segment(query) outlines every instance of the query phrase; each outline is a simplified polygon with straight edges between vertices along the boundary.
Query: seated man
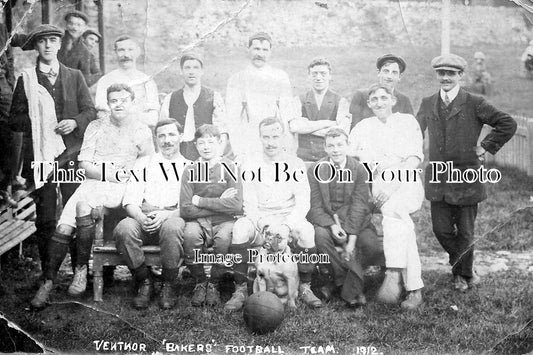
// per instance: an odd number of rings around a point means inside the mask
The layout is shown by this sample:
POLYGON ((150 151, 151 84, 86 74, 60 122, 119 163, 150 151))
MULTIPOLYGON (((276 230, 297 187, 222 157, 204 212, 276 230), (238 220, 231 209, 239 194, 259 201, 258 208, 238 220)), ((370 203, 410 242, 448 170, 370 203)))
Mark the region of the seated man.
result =
POLYGON ((152 155, 154 150, 151 133, 147 127, 136 120, 132 113, 134 91, 125 84, 115 84, 108 87, 108 103, 111 109, 111 116, 90 122, 85 133, 82 147, 78 159, 85 174, 85 179, 65 205, 55 232, 48 245, 48 256, 44 271, 45 281, 31 302, 32 307, 42 308, 46 303, 61 264, 68 250, 68 246, 73 237, 74 230, 76 230, 77 261, 73 280, 67 292, 74 296, 82 294, 86 289, 88 264, 95 232, 95 223, 90 213, 94 207, 101 206, 115 208, 120 206, 131 170, 141 157, 152 155))
POLYGON ((389 87, 381 84, 375 84, 369 88, 368 103, 375 116, 363 120, 355 126, 350 135, 350 142, 353 154, 364 164, 368 163, 372 174, 367 173, 373 181, 372 196, 376 206, 382 208, 383 244, 387 270, 384 281, 377 295, 378 300, 385 303, 398 303, 403 288, 407 290, 407 298, 400 304, 403 309, 413 310, 422 305, 422 292, 423 284, 414 223, 409 215, 420 209, 425 195, 417 167, 423 159, 423 141, 421 129, 413 115, 392 112, 396 99, 389 87))
POLYGON ((318 252, 329 254, 331 263, 318 266, 327 276, 332 275, 333 279, 321 289, 324 297, 328 300, 334 292, 342 288, 341 297, 350 305, 364 305, 366 301, 363 291, 363 267, 370 265, 384 265, 384 259, 382 241, 376 234, 376 230, 370 220, 370 210, 368 206, 369 190, 366 181, 368 176, 364 168, 355 158, 347 156, 348 147, 348 136, 345 131, 339 128, 330 128, 325 135, 325 149, 327 156, 307 170, 311 191, 311 208, 306 218, 315 226, 315 240, 318 252), (335 246, 343 246, 342 256, 337 252, 335 246))
POLYGON ((226 147, 228 139, 226 123, 225 107, 224 102, 220 93, 202 85, 203 67, 203 60, 197 53, 186 53, 181 57, 180 62, 181 75, 184 81, 184 85, 181 89, 174 91, 166 96, 162 104, 160 111, 160 119, 170 118, 175 118, 184 128, 183 138, 181 145, 181 152, 186 159, 196 160, 199 156, 194 143, 194 135, 197 128, 204 124, 214 124, 220 130, 223 141, 223 151, 226 147))
MULTIPOLYGON (((238 310, 242 308, 247 295, 248 248, 263 245, 264 239, 260 232, 267 223, 272 236, 277 234, 286 239, 291 235, 293 243, 292 250, 293 254, 303 253, 308 255, 316 254, 313 226, 305 218, 310 206, 310 191, 304 162, 295 156, 283 151, 285 134, 282 121, 274 117, 262 119, 259 124, 259 135, 263 148, 262 156, 251 157, 245 162, 243 167, 245 171, 260 172, 262 178, 244 182, 244 207, 245 217, 238 219, 235 223, 230 253, 240 255, 243 263, 235 264, 234 270, 236 289, 231 299, 226 303, 225 308, 229 310, 238 310), (282 223, 269 224, 274 218, 282 223), (286 172, 276 175, 286 167, 286 172)), ((299 261, 298 266, 300 280, 299 295, 308 306, 315 308, 321 307, 322 303, 313 293, 310 287, 315 264, 299 261)))
POLYGON ((123 204, 128 216, 117 225, 114 231, 117 249, 124 258, 139 287, 137 296, 133 301, 134 308, 148 308, 153 289, 153 285, 148 267, 144 262, 144 255, 141 246, 156 243, 160 244, 163 282, 159 304, 162 309, 170 309, 174 307, 176 300, 173 290, 178 274, 178 263, 183 254, 183 230, 185 223, 179 216, 180 179, 185 167, 191 163, 180 154, 180 141, 182 134, 182 127, 177 121, 170 119, 158 121, 155 130, 156 140, 160 152, 153 155, 146 169, 146 182, 130 181, 124 195, 123 204))
POLYGON ((226 255, 231 241, 231 235, 236 215, 242 214, 242 182, 233 178, 220 164, 225 163, 231 169, 234 163, 221 157, 222 141, 220 132, 216 126, 209 124, 204 124, 197 129, 195 135, 195 142, 200 158, 191 166, 187 167, 183 174, 180 197, 180 215, 186 221, 184 233, 184 242, 185 262, 189 267, 196 284, 192 300, 192 305, 197 307, 206 304, 211 307, 221 302, 217 284, 224 270, 222 265, 214 264, 211 269, 211 276, 209 282, 206 276, 203 261, 195 258, 196 253, 203 253, 203 247, 213 247, 215 255, 226 255))
POLYGON ((346 99, 329 89, 329 83, 331 79, 331 66, 329 62, 326 58, 316 58, 308 65, 308 76, 312 85, 312 89, 300 97, 301 105, 301 117, 291 120, 289 124, 291 132, 298 134, 298 145, 297 156, 305 161, 317 161, 326 156, 324 149, 324 136, 329 128, 337 126, 349 133, 351 117, 348 111, 349 105, 346 99))

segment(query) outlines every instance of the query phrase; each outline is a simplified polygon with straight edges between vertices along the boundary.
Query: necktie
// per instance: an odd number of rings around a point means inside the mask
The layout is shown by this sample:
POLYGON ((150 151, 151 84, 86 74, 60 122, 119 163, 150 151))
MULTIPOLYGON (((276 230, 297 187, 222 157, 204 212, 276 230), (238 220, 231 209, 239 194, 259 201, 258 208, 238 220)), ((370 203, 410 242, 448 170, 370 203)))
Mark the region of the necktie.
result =
POLYGON ((445 93, 444 99, 444 103, 447 108, 450 105, 451 101, 448 95, 448 93, 445 93))

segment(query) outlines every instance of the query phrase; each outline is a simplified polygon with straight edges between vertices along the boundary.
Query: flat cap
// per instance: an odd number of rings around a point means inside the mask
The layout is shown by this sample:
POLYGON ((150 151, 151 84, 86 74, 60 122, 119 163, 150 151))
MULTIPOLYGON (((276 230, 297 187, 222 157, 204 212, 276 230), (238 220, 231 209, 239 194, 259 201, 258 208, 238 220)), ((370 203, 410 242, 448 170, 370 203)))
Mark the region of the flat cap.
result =
POLYGON ((258 32, 249 37, 248 43, 249 47, 253 41, 254 40, 265 40, 269 42, 272 46, 272 39, 270 35, 268 33, 264 32, 258 32))
POLYGON ((444 54, 446 55, 441 55, 434 58, 431 62, 432 67, 436 70, 464 71, 467 65, 467 63, 465 59, 457 55, 453 54, 444 54))
POLYGON ((84 13, 80 11, 76 10, 71 10, 65 14, 64 19, 66 22, 71 17, 77 17, 82 19, 85 23, 89 23, 89 17, 84 13))
POLYGON ((204 61, 203 57, 199 52, 195 51, 187 51, 189 52, 185 52, 180 59, 180 67, 182 67, 186 60, 197 60, 202 66, 203 68, 204 61))
POLYGON ((393 61, 397 63, 399 67, 400 71, 400 74, 404 72, 406 68, 406 63, 404 59, 402 57, 391 54, 387 54, 378 58, 376 62, 376 66, 378 70, 380 70, 386 61, 393 61))
POLYGON ((92 28, 88 28, 82 35, 84 38, 91 34, 92 34, 99 38, 100 39, 102 38, 101 34, 96 30, 92 28))
POLYGON ((54 25, 48 24, 41 24, 34 29, 27 37, 25 43, 20 47, 24 50, 29 50, 34 49, 34 45, 36 40, 44 36, 48 36, 52 35, 57 36, 61 38, 64 34, 64 31, 60 28, 54 25))

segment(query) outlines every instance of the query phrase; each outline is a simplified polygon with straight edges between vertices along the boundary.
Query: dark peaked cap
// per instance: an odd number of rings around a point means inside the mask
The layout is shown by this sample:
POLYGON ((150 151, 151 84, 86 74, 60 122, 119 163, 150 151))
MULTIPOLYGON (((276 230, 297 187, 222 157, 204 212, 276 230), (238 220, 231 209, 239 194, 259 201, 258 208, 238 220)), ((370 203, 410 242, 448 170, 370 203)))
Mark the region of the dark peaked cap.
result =
POLYGON ((55 35, 53 36, 63 37, 64 31, 60 28, 54 25, 48 24, 41 24, 32 31, 28 36, 22 47, 23 50, 29 50, 34 49, 34 45, 36 40, 44 36, 55 35))
POLYGON ((378 70, 380 70, 386 61, 393 61, 397 63, 399 67, 400 71, 400 73, 403 73, 406 69, 406 63, 404 59, 402 57, 391 54, 387 54, 378 58, 376 62, 376 66, 378 70))
POLYGON ((89 22, 89 17, 84 13, 80 11, 76 10, 72 10, 72 11, 67 12, 64 17, 64 21, 68 21, 69 18, 73 16, 76 17, 81 18, 87 25, 89 22))

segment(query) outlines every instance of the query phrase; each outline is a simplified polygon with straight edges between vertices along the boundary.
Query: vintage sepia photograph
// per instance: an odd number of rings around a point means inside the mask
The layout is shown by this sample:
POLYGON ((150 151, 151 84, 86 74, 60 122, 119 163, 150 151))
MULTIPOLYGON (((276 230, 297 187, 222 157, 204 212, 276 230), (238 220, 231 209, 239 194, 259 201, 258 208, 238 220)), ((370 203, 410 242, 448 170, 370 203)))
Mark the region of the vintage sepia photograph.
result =
POLYGON ((360 355, 413 354, 533 354, 533 0, 3 0, 0 21, 0 353, 113 354, 331 354, 360 355))

